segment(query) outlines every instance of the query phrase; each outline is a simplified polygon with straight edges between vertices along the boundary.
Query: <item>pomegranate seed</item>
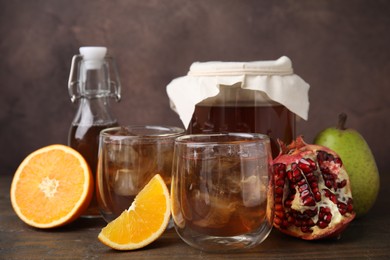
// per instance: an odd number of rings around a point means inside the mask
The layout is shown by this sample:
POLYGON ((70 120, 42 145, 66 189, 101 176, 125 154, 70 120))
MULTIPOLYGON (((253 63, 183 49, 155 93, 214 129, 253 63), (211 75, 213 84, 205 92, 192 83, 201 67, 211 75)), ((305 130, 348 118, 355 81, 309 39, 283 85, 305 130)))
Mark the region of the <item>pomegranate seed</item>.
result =
POLYGON ((282 219, 284 216, 284 212, 282 211, 275 211, 275 216, 276 216, 282 219))
POLYGON ((308 160, 310 164, 312 169, 315 170, 317 169, 317 165, 315 161, 311 159, 306 159, 308 160))
POLYGON ((299 169, 296 169, 292 171, 292 176, 291 180, 294 184, 295 183, 302 179, 302 175, 299 169))
POLYGON ((292 204, 292 200, 286 200, 284 204, 286 206, 284 207, 291 208, 292 204))
POLYGON ((336 157, 336 159, 335 157, 333 161, 338 164, 339 164, 340 168, 342 165, 342 160, 340 158, 336 157))
POLYGON ((323 218, 323 219, 326 223, 330 223, 332 218, 332 214, 330 213, 326 214, 325 214, 323 218))
POLYGON ((297 181, 297 185, 300 186, 301 186, 307 183, 306 179, 304 178, 302 178, 298 183, 297 181))
POLYGON ((275 211, 283 211, 283 206, 280 204, 275 204, 275 211))
POLYGON ((301 227, 302 225, 302 221, 296 219, 294 225, 297 227, 301 227))
POLYGON ((282 221, 278 216, 275 216, 274 219, 274 223, 278 225, 279 225, 283 222, 282 221))
POLYGON ((293 179, 292 170, 288 170, 290 171, 287 171, 287 176, 290 181, 293 179))
POLYGON ((317 223, 317 226, 323 229, 327 227, 328 225, 329 224, 323 221, 319 220, 317 223))
POLYGON ((306 184, 304 184, 300 186, 299 186, 298 190, 299 192, 308 191, 309 193, 308 188, 309 188, 308 184, 304 183, 306 184))
POLYGON ((286 228, 289 226, 289 223, 285 220, 283 220, 282 225, 285 229, 286 228))
POLYGON ((331 194, 329 198, 333 203, 337 204, 337 199, 335 195, 333 194, 331 194))
POLYGON ((275 185, 279 187, 283 187, 285 183, 285 180, 281 178, 282 179, 279 179, 275 181, 275 185))
POLYGON ((302 198, 304 199, 306 197, 311 195, 309 190, 307 189, 305 189, 300 193, 302 198))
POLYGON ((337 182, 337 187, 340 188, 342 188, 346 186, 347 182, 347 180, 344 180, 342 181, 338 183, 337 182))
POLYGON ((324 179, 327 180, 334 180, 333 176, 329 173, 324 173, 323 176, 324 179))
POLYGON ((347 211, 351 213, 352 211, 353 213, 353 203, 352 205, 353 201, 351 198, 350 198, 347 203, 347 211))
POLYGON ((317 202, 321 201, 321 197, 322 197, 320 192, 318 190, 314 193, 314 197, 317 202))
POLYGON ((313 184, 314 184, 318 182, 318 180, 316 176, 313 175, 311 176, 306 177, 307 181, 310 185, 311 187, 312 185, 313 184))
POLYGON ((333 187, 333 182, 330 180, 326 180, 325 182, 325 186, 330 189, 333 187))
POLYGON ((328 160, 328 153, 327 153, 323 151, 319 150, 318 152, 317 150, 317 159, 320 164, 323 163, 323 162, 328 160))
POLYGON ((332 193, 332 192, 327 189, 323 189, 325 197, 328 197, 329 198, 332 193))
POLYGON ((339 202, 338 204, 337 202, 337 206, 338 208, 340 213, 343 215, 347 213, 347 205, 343 203, 339 202))
POLYGON ((315 200, 313 199, 314 198, 309 196, 307 197, 303 200, 303 205, 306 206, 315 206, 316 204, 315 200))
POLYGON ((306 221, 307 226, 311 227, 315 225, 314 221, 311 219, 310 219, 306 221))
POLYGON ((279 187, 275 187, 275 191, 274 189, 275 195, 283 195, 283 188, 278 186, 279 187))
POLYGON ((314 210, 308 209, 304 211, 304 214, 311 218, 315 216, 316 214, 317 216, 317 209, 312 209, 314 210))
POLYGON ((280 178, 284 178, 285 176, 286 165, 281 163, 280 163, 273 165, 274 170, 274 174, 280 178))
POLYGON ((305 159, 303 158, 299 161, 298 166, 304 173, 308 173, 312 171, 310 163, 305 159))
POLYGON ((324 189, 325 193, 325 196, 329 198, 333 203, 337 204, 337 198, 331 191, 324 189))
POLYGON ((334 161, 334 156, 331 154, 325 152, 323 152, 327 154, 326 155, 327 161, 334 161))
POLYGON ((306 178, 308 181, 309 182, 316 182, 317 180, 313 172, 312 172, 305 174, 306 178))
POLYGON ((310 227, 304 226, 302 226, 301 229, 302 232, 305 233, 312 233, 313 232, 310 227))
POLYGON ((294 170, 297 168, 297 164, 296 163, 292 163, 291 165, 291 169, 294 170))

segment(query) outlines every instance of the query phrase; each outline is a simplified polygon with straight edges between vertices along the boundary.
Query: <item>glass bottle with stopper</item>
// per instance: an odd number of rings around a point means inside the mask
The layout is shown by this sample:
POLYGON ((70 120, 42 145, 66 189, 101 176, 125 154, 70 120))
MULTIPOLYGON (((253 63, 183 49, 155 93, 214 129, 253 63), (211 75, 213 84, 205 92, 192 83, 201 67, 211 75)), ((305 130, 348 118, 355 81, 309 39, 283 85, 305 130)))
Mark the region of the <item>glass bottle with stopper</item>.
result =
MULTIPOLYGON (((80 55, 74 55, 72 61, 68 85, 69 94, 72 102, 78 103, 78 108, 69 131, 68 141, 68 145, 80 152, 84 157, 90 166, 94 179, 96 178, 96 169, 97 165, 99 134, 101 130, 118 125, 117 119, 112 115, 110 103, 111 99, 119 101, 120 97, 121 86, 115 62, 113 58, 106 55, 107 51, 107 47, 80 47, 80 55)), ((100 215, 98 209, 94 192, 93 198, 91 203, 84 215, 86 217, 96 217, 100 215)))

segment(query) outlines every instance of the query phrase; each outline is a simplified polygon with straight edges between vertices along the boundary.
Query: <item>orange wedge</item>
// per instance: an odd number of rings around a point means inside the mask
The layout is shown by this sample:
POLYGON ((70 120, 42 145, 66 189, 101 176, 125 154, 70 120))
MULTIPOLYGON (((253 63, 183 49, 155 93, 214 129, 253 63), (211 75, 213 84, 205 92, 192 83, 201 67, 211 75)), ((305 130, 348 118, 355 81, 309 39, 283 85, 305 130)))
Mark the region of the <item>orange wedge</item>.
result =
POLYGON ((92 177, 91 172, 86 161, 76 150, 64 145, 50 145, 37 150, 26 157, 15 172, 11 186, 10 196, 12 205, 15 212, 22 221, 31 226, 38 228, 53 228, 67 224, 79 217, 88 206, 91 200, 93 191, 92 177))
POLYGON ((168 189, 164 181, 160 175, 156 174, 149 182, 139 193, 135 198, 129 209, 124 211, 122 214, 103 228, 97 238, 104 244, 114 249, 121 250, 131 250, 141 248, 151 243, 161 236, 168 224, 170 217, 170 202, 168 189))

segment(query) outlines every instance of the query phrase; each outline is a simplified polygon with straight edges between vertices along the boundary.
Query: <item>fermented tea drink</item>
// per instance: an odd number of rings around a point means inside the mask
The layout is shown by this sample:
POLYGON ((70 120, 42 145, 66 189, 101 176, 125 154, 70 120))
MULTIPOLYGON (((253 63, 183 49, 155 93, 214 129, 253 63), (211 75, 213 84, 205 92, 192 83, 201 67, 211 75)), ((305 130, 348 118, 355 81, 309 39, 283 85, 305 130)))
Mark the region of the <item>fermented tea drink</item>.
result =
POLYGON ((195 62, 191 66, 187 76, 174 79, 167 87, 167 91, 171 104, 171 108, 178 113, 189 134, 210 133, 226 133, 230 132, 243 133, 258 133, 268 135, 271 141, 272 152, 274 157, 279 153, 278 139, 288 144, 295 139, 296 123, 296 115, 307 120, 309 106, 308 97, 309 85, 293 72, 291 61, 288 57, 282 57, 277 60, 271 61, 236 62, 195 62))
POLYGON ((182 205, 184 221, 191 229, 201 233, 206 233, 213 236, 234 236, 250 232, 259 228, 263 223, 266 216, 266 210, 267 204, 266 193, 262 194, 262 190, 266 191, 268 183, 268 175, 267 168, 260 164, 260 162, 257 157, 240 158, 232 157, 227 154, 216 158, 212 158, 205 160, 201 158, 186 158, 186 163, 184 171, 186 177, 181 185, 192 188, 183 189, 180 199, 184 205, 182 205), (208 170, 207 174, 203 172, 206 168, 208 170), (261 175, 259 171, 266 171, 261 175))
POLYGON ((263 106, 249 103, 245 104, 241 104, 236 106, 227 104, 221 105, 203 104, 196 104, 194 113, 188 128, 188 133, 216 133, 220 132, 257 133, 263 133, 269 136, 271 141, 271 148, 273 152, 273 156, 277 155, 279 150, 277 140, 277 138, 288 144, 292 141, 295 135, 295 114, 291 112, 285 107, 281 105, 267 106, 263 106))
POLYGON ((175 138, 184 133, 184 129, 175 127, 159 126, 127 126, 125 127, 116 127, 103 130, 100 135, 99 156, 97 174, 97 198, 100 211, 104 218, 108 222, 116 218, 125 210, 129 208, 135 197, 138 193, 150 180, 156 174, 160 174, 169 188, 171 184, 172 163, 174 142, 175 138))
POLYGON ((250 248, 262 242, 268 235, 272 227, 273 215, 273 191, 270 146, 268 137, 264 135, 252 134, 228 133, 224 134, 204 134, 186 135, 176 139, 175 144, 171 194, 172 200, 172 214, 177 232, 185 242, 197 248, 208 251, 250 248))

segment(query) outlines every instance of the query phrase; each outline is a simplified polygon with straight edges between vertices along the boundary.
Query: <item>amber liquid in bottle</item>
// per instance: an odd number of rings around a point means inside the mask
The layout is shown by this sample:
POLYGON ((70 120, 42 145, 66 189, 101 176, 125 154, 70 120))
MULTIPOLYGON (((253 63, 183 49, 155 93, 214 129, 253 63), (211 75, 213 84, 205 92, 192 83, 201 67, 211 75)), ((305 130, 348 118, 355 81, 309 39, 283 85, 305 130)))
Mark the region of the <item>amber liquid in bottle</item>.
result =
MULTIPOLYGON (((91 170, 94 184, 96 180, 96 171, 98 158, 99 136, 101 130, 111 127, 118 126, 117 122, 112 122, 112 123, 97 125, 99 124, 91 125, 86 125, 72 124, 69 134, 69 142, 70 146, 79 152, 84 157, 88 164, 91 170)), ((93 192, 93 196, 90 204, 87 210, 84 214, 86 216, 100 216, 95 192, 93 192)))
MULTIPOLYGON (((83 156, 89 165, 93 178, 93 187, 95 187, 98 156, 99 141, 99 137, 101 130, 118 125, 116 119, 112 115, 110 109, 110 99, 115 98, 118 102, 120 99, 120 83, 115 64, 114 59, 110 58, 106 58, 107 48, 100 46, 89 46, 80 48, 80 55, 73 55, 68 84, 68 89, 72 102, 78 102, 78 109, 69 130, 68 141, 68 145, 75 149, 83 156)), ((99 217, 100 215, 97 204, 96 193, 94 190, 92 200, 86 212, 83 212, 83 217, 99 217)))
POLYGON ((200 133, 227 132, 248 132, 266 134, 271 138, 271 146, 273 157, 277 156, 279 152, 279 146, 277 142, 277 138, 288 144, 294 139, 295 131, 295 115, 282 105, 270 106, 253 106, 253 103, 249 105, 241 104, 234 106, 218 106, 196 105, 194 113, 188 128, 187 132, 195 134, 200 133))

